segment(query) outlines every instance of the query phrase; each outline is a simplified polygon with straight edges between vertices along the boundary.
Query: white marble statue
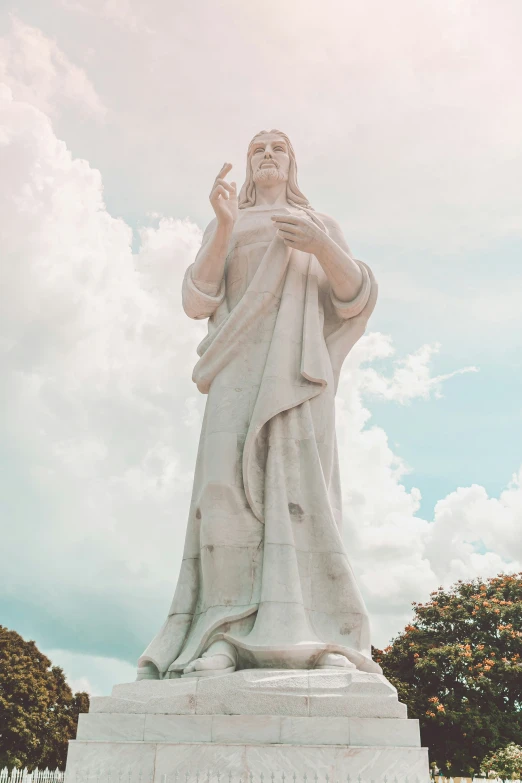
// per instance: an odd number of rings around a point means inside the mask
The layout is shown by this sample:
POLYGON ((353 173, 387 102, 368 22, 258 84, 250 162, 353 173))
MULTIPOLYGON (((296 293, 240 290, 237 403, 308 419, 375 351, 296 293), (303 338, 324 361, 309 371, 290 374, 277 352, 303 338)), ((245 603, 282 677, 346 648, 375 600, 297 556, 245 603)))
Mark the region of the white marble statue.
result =
POLYGON ((315 212, 299 188, 294 150, 286 134, 274 130, 257 134, 248 148, 246 181, 238 197, 235 183, 225 181, 232 165, 223 164, 209 197, 216 216, 204 233, 202 247, 183 279, 183 306, 189 318, 208 319, 208 334, 199 347, 193 378, 200 392, 208 395, 199 448, 181 572, 167 621, 139 660, 138 680, 221 674, 247 668, 307 669, 341 667, 380 673, 380 668, 371 658, 368 616, 347 556, 341 533, 342 510, 335 428, 334 401, 341 365, 350 350, 363 333, 376 301, 377 287, 369 267, 353 258, 337 223, 331 217, 315 212))

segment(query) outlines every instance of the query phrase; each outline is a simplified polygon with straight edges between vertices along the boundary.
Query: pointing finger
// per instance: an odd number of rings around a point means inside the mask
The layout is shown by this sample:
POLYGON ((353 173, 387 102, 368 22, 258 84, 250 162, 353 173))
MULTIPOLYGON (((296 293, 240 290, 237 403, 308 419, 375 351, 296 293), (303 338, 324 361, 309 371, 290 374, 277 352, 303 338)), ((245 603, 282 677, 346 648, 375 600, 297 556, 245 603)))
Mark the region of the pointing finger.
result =
POLYGON ((217 176, 216 179, 222 178, 228 174, 232 168, 232 164, 227 162, 225 162, 222 167, 217 176))

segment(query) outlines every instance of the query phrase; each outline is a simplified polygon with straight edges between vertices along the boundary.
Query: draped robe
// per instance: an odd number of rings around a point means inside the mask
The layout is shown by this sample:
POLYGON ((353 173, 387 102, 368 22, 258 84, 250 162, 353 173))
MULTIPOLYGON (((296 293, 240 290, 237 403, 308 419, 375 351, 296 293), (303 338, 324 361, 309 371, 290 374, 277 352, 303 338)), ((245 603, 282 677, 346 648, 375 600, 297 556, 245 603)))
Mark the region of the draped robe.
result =
MULTIPOLYGON (((198 348, 199 358, 192 377, 200 391, 208 395, 200 440, 181 571, 167 621, 141 657, 140 665, 155 664, 160 677, 176 676, 214 641, 227 640, 237 649, 239 668, 312 668, 324 652, 341 652, 362 671, 381 672, 371 658, 368 617, 343 544, 340 483, 335 427, 334 399, 342 361, 362 334, 376 301, 377 287, 369 267, 358 261, 364 282, 352 302, 338 301, 316 257, 285 246, 270 218, 273 214, 292 213, 319 222, 343 248, 348 249, 336 224, 325 216, 292 207, 259 206, 241 210, 233 231, 219 293, 210 296, 193 278, 194 264, 187 271, 183 285, 183 307, 191 318, 208 318, 208 334, 198 348)), ((212 235, 213 223, 205 233, 202 248, 212 235)))

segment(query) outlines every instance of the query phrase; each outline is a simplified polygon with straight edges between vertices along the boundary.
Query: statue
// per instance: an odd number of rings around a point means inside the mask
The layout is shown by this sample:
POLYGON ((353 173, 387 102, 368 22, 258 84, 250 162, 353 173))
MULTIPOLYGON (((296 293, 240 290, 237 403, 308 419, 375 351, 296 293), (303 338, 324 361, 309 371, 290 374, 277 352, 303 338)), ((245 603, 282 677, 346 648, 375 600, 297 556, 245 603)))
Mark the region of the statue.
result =
POLYGON ((374 780, 389 777, 429 780, 428 749, 421 747, 418 720, 407 720, 407 710, 371 655, 368 617, 341 538, 341 500, 334 411, 335 395, 342 362, 364 331, 378 291, 370 269, 352 256, 338 225, 329 217, 314 211, 298 186, 294 151, 286 134, 274 130, 256 135, 248 148, 246 181, 238 197, 235 183, 226 181, 231 165, 222 166, 209 196, 216 216, 204 233, 202 245, 183 282, 183 306, 189 317, 208 320, 208 334, 199 346, 193 381, 208 398, 202 426, 181 571, 168 618, 139 660, 137 682, 114 685, 111 696, 91 698, 91 713, 80 715, 77 740, 69 745, 66 779, 99 783, 99 775, 131 781, 196 780, 202 772, 209 780, 262 780, 276 774, 306 780, 311 768, 325 779, 374 780))
POLYGON ((363 333, 376 302, 377 286, 369 267, 353 258, 337 223, 331 217, 315 212, 297 185, 296 158, 287 135, 276 130, 257 134, 248 147, 246 180, 238 198, 236 184, 225 180, 232 166, 226 162, 215 180, 209 199, 216 215, 204 233, 201 249, 186 273, 183 285, 183 306, 189 318, 208 319, 208 334, 198 348, 199 359, 192 376, 200 392, 208 395, 199 448, 183 558, 178 584, 167 620, 138 662, 138 680, 217 675, 244 668, 285 669, 342 668, 381 673, 380 667, 372 660, 368 617, 341 538, 342 513, 334 409, 335 394, 342 362, 363 333))

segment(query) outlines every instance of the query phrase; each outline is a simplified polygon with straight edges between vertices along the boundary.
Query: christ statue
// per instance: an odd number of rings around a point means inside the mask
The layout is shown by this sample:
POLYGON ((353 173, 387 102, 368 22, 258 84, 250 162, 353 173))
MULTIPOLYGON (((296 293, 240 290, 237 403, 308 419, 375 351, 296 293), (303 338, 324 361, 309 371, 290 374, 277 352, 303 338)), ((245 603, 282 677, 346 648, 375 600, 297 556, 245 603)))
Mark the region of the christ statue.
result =
POLYGON ((353 257, 336 220, 315 211, 299 188, 294 150, 286 134, 274 130, 257 133, 248 148, 246 180, 238 196, 236 184, 226 180, 232 166, 225 162, 212 187, 209 200, 216 215, 204 233, 202 245, 183 282, 183 306, 190 319, 207 319, 208 333, 199 346, 193 380, 207 399, 199 446, 182 563, 177 587, 166 622, 138 661, 138 680, 221 675, 240 669, 354 669, 381 674, 381 668, 372 660, 368 616, 343 543, 341 492, 335 426, 335 396, 343 360, 362 335, 375 305, 378 290, 370 268, 353 257))

